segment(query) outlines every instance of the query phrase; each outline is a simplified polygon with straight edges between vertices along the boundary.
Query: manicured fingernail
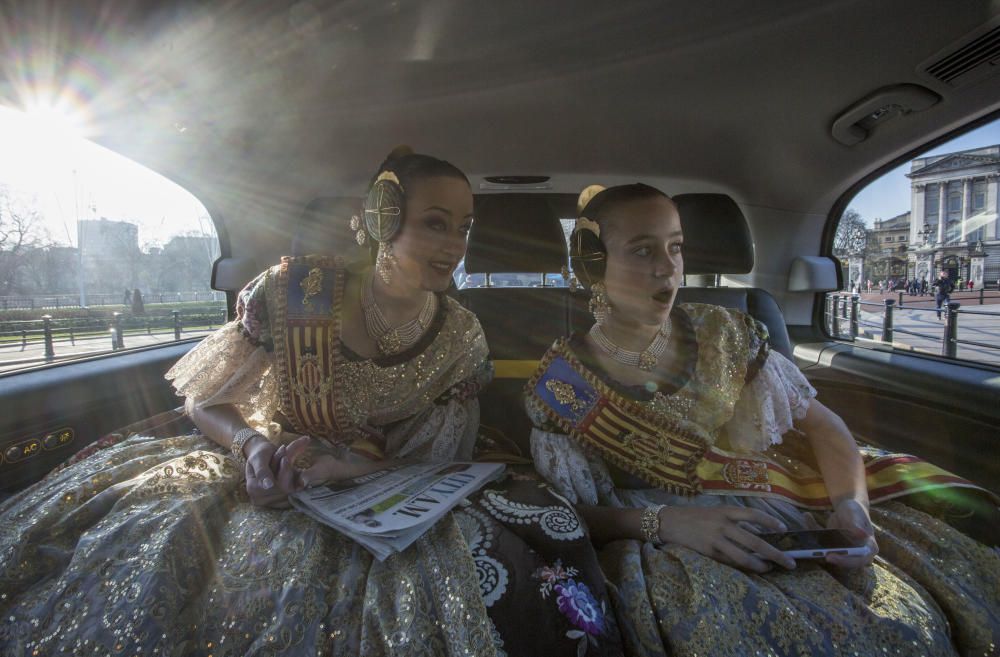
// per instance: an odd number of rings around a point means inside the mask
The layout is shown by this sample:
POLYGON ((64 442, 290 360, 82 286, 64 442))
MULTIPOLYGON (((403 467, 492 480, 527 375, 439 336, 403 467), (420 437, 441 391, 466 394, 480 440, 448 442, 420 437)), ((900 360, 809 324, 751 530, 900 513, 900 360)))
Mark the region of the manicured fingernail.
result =
POLYGON ((272 481, 268 478, 264 478, 261 483, 262 488, 267 489, 271 489, 274 485, 272 481))

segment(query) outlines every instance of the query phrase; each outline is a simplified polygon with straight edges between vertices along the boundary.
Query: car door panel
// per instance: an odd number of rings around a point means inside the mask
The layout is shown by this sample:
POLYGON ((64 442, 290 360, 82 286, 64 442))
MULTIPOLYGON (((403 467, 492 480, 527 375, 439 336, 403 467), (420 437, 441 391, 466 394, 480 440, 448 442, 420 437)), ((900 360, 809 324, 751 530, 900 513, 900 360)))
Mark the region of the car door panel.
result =
POLYGON ((885 449, 917 455, 995 492, 1000 490, 1000 459, 996 458, 1000 431, 1000 373, 981 367, 895 352, 881 351, 822 340, 810 341, 800 332, 795 332, 798 339, 794 352, 797 362, 818 393, 819 399, 843 418, 857 437, 885 449))
POLYGON ((0 402, 4 411, 0 419, 0 491, 10 493, 37 481, 60 462, 101 436, 136 421, 178 406, 181 402, 163 375, 197 341, 188 341, 169 345, 113 354, 12 375, 0 379, 0 402))

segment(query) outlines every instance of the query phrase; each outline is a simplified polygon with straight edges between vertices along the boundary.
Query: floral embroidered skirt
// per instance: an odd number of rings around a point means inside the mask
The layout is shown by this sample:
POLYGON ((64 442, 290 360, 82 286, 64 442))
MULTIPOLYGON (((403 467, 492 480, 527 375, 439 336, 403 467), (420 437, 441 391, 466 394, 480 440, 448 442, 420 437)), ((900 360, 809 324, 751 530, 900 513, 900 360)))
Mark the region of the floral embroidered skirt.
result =
POLYGON ((880 552, 872 567, 846 573, 814 561, 800 561, 790 573, 779 567, 763 575, 744 572, 677 545, 658 548, 635 541, 616 541, 603 547, 600 554, 628 655, 728 656, 757 655, 1000 655, 1000 553, 968 537, 938 519, 896 501, 871 508, 880 552))
POLYGON ((215 444, 198 435, 155 437, 141 434, 88 449, 66 466, 0 505, 0 655, 108 654, 121 655, 622 655, 619 631, 610 611, 596 554, 572 508, 537 479, 513 474, 485 489, 441 521, 406 551, 379 563, 353 541, 294 510, 265 510, 249 503, 236 469, 215 444))

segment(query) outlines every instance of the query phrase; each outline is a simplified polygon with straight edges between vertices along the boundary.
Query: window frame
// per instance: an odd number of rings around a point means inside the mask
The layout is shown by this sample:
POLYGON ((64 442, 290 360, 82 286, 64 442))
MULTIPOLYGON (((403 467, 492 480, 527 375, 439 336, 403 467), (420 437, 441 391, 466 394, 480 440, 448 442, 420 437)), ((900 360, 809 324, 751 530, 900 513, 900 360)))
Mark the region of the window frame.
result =
MULTIPOLYGON (((820 254, 836 262, 838 289, 843 288, 846 280, 846 274, 833 250, 837 228, 844 213, 857 195, 865 188, 889 172, 919 157, 931 150, 976 129, 1000 120, 1000 108, 912 148, 861 177, 844 191, 830 207, 821 237, 820 254)), ((925 359, 950 366, 968 367, 1000 373, 1000 365, 959 358, 949 358, 936 354, 898 349, 887 345, 876 347, 851 342, 843 338, 834 336, 827 331, 825 314, 827 292, 817 292, 814 296, 811 330, 827 341, 869 351, 884 351, 900 357, 925 359)), ((934 234, 929 243, 936 243, 937 223, 930 222, 928 213, 925 209, 925 222, 933 225, 934 234)), ((924 195, 926 205, 929 195, 924 195)), ((935 215, 939 206, 935 204, 935 215)))

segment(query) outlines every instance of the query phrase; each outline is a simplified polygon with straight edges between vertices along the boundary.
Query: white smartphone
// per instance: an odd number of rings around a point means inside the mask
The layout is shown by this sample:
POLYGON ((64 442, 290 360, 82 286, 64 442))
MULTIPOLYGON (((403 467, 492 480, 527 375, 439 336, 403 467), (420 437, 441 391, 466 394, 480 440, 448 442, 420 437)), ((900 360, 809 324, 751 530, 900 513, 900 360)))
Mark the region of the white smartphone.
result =
POLYGON ((860 543, 839 529, 821 529, 759 534, 759 537, 794 559, 804 559, 823 558, 828 554, 833 554, 849 556, 868 556, 871 547, 864 543, 860 543))

